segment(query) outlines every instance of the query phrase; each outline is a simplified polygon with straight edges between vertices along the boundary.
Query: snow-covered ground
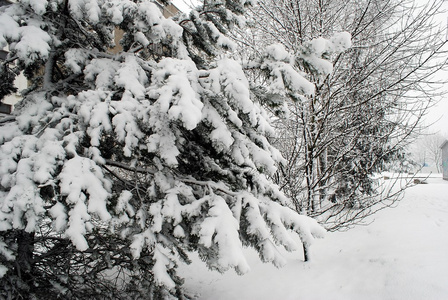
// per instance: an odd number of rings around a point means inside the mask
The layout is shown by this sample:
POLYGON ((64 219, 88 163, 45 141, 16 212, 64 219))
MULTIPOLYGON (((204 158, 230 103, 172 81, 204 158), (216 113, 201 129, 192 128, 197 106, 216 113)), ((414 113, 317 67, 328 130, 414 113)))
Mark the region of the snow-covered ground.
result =
POLYGON ((397 207, 380 211, 369 220, 374 222, 367 226, 360 226, 345 232, 328 233, 325 239, 316 241, 312 248, 312 261, 305 263, 302 259, 302 253, 285 253, 288 263, 285 267, 278 269, 271 265, 261 263, 253 250, 246 251, 251 270, 248 274, 239 277, 232 270, 222 275, 209 271, 196 256, 193 260, 193 265, 181 266, 179 274, 186 279, 185 287, 200 299, 227 300, 270 300, 274 299, 291 300, 302 299, 306 300, 369 299, 378 299, 435 300, 448 299, 448 181, 444 181, 440 178, 430 178, 427 184, 418 185, 407 190, 405 197, 397 207))

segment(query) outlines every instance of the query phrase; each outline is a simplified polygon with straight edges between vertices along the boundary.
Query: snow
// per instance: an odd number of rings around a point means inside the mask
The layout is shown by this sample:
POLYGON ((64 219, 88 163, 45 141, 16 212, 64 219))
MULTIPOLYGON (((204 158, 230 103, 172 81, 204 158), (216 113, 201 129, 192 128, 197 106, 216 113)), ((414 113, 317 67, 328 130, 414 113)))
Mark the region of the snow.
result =
POLYGON ((43 15, 46 12, 47 0, 22 0, 21 2, 24 4, 31 6, 35 13, 39 15, 43 15))
POLYGON ((274 174, 277 169, 274 161, 271 156, 271 155, 272 154, 265 150, 258 147, 257 145, 253 144, 247 144, 248 148, 252 156, 252 159, 254 163, 258 166, 262 166, 266 169, 266 173, 270 174, 274 174))
POLYGON ((176 285, 170 276, 167 271, 168 267, 172 267, 172 263, 164 252, 166 251, 164 248, 157 245, 154 249, 154 256, 155 263, 152 271, 154 275, 154 279, 157 284, 165 286, 169 289, 174 289, 176 285))
POLYGON ((86 221, 90 220, 90 217, 87 211, 87 208, 84 202, 85 200, 85 196, 79 199, 81 200, 77 202, 69 213, 70 217, 68 222, 69 226, 65 232, 65 233, 76 247, 80 251, 84 251, 88 249, 88 245, 87 241, 84 236, 87 232, 86 227, 86 221))
MULTIPOLYGON (((281 159, 280 153, 271 147, 264 135, 274 131, 269 122, 269 115, 253 97, 251 84, 239 62, 221 55, 210 59, 204 71, 187 56, 181 27, 172 20, 164 18, 157 5, 149 1, 116 1, 72 0, 67 3, 71 19, 85 34, 65 36, 58 21, 33 14, 29 5, 40 15, 50 8, 57 12, 60 7, 45 0, 24 0, 23 5, 12 5, 18 12, 0 18, 0 24, 11 23, 7 29, 0 28, 0 43, 9 43, 11 53, 18 56, 20 68, 47 59, 43 89, 29 94, 17 114, 16 130, 3 134, 7 126, 1 128, 0 175, 0 231, 23 228, 28 232, 37 232, 42 222, 52 222, 52 232, 70 240, 79 252, 95 245, 85 235, 97 233, 96 228, 117 230, 123 239, 130 241, 130 254, 136 259, 154 259, 153 269, 147 271, 155 284, 173 290, 178 283, 173 274, 181 248, 191 243, 210 268, 223 271, 233 268, 240 274, 249 272, 250 267, 244 254, 241 227, 250 227, 244 242, 260 247, 262 259, 281 266, 285 262, 277 248, 282 244, 289 249, 300 249, 300 240, 308 245, 320 233, 316 222, 279 205, 267 198, 282 198, 282 193, 260 171, 275 172, 275 161, 281 159), (207 144, 210 139, 221 152, 219 156, 198 151, 194 160, 204 155, 203 169, 210 182, 200 181, 182 168, 175 170, 179 159, 186 163, 192 154, 185 152, 207 144), (112 186, 114 180, 133 182, 132 175, 118 166, 129 163, 124 157, 133 159, 129 164, 132 168, 150 160, 159 171, 137 176, 148 192, 140 197, 140 183, 136 183, 136 190, 120 191, 122 184, 112 186), (93 47, 89 40, 106 41, 114 28, 105 14, 110 14, 113 23, 122 22, 124 48, 131 47, 132 51, 115 54, 103 52, 102 47, 93 47), (163 45, 163 56, 172 53, 173 57, 146 61, 133 52, 151 43, 163 45), (100 147, 105 145, 110 135, 115 139, 112 159, 116 160, 111 171, 104 166, 107 156, 101 157, 100 147), (51 76, 51 67, 65 65, 63 78, 51 76), (54 187, 54 193, 41 193, 40 187, 54 187), (64 57, 53 55, 56 47, 61 47, 64 57), (238 167, 232 154, 238 155, 238 167), (248 225, 248 217, 257 223, 248 225), (251 188, 246 192, 246 182, 251 188), (185 132, 195 130, 191 135, 185 132), (150 155, 144 159, 147 150, 150 155), (77 46, 70 49, 68 44, 77 46)), ((307 85, 311 93, 314 86, 289 65, 290 54, 277 46, 272 49, 272 68, 295 92, 307 85)), ((234 44, 209 23, 210 37, 226 48, 232 48, 234 44)), ((226 9, 227 22, 243 22, 226 9)), ((16 251, 11 241, 6 241, 11 251, 16 251)), ((6 272, 1 266, 0 275, 6 272)))
POLYGON ((286 266, 278 269, 271 264, 263 264, 254 250, 243 250, 252 271, 240 277, 234 272, 227 272, 223 275, 208 270, 198 257, 192 256, 193 263, 188 266, 182 264, 178 273, 186 279, 185 288, 200 299, 228 300, 233 299, 247 300, 294 299, 342 299, 346 300, 371 299, 448 299, 448 234, 448 183, 439 177, 427 179, 428 184, 417 185, 407 190, 404 199, 394 208, 382 210, 368 220, 371 224, 354 228, 348 231, 327 233, 324 239, 316 240, 311 248, 312 258, 310 262, 304 263, 302 251, 289 253, 285 251, 281 253, 286 261, 286 266))
POLYGON ((75 18, 80 19, 83 17, 82 6, 84 1, 80 0, 71 0, 68 5, 71 13, 75 18))
POLYGON ((0 48, 4 48, 8 43, 7 44, 7 39, 11 38, 12 39, 19 39, 20 35, 20 30, 21 30, 19 26, 12 17, 7 14, 1 14, 0 17, 0 48))
POLYGON ((211 139, 219 144, 222 144, 227 150, 233 144, 234 140, 232 136, 230 131, 229 131, 225 122, 213 106, 209 105, 206 105, 203 110, 204 118, 208 120, 212 124, 215 129, 210 134, 211 139))
MULTIPOLYGON (((84 15, 92 24, 97 24, 100 20, 102 13, 101 8, 99 5, 98 1, 92 0, 69 0, 69 8, 72 15, 77 19, 82 19, 84 15)), ((44 0, 39 0, 42 1, 44 0)))
POLYGON ((88 57, 87 53, 85 51, 78 49, 75 48, 67 50, 64 54, 65 58, 66 58, 65 65, 67 67, 73 72, 76 74, 80 74, 82 71, 82 67, 83 69, 82 63, 86 61, 88 57))
POLYGON ((129 202, 132 198, 133 194, 129 191, 125 190, 120 195, 117 201, 117 204, 115 208, 115 212, 118 214, 119 214, 125 211, 131 216, 135 215, 135 213, 132 207, 129 203, 129 202))
MULTIPOLYGON (((103 178, 102 171, 100 167, 96 165, 89 159, 76 156, 66 162, 59 176, 60 182, 60 191, 62 195, 67 196, 67 203, 74 205, 69 212, 69 216, 68 227, 65 233, 71 240, 78 250, 84 251, 89 247, 84 236, 87 231, 88 224, 86 224, 91 218, 90 214, 95 214, 104 221, 108 221, 111 217, 107 209, 108 190, 110 189, 110 182, 103 178)), ((59 219, 57 223, 63 226, 65 216, 65 212, 61 209, 55 208, 53 211, 59 219)))
POLYGON ((116 113, 112 120, 114 126, 114 130, 118 141, 125 143, 123 150, 125 156, 131 157, 133 149, 138 145, 139 141, 144 135, 140 130, 134 117, 134 110, 135 112, 140 104, 132 97, 128 91, 125 91, 122 97, 122 101, 115 101, 111 103, 111 105, 116 113))
MULTIPOLYGON (((4 256, 6 260, 11 261, 15 259, 14 253, 10 250, 7 248, 7 244, 5 243, 4 242, 2 237, 0 240, 0 254, 4 256)), ((4 273, 2 275, 1 267, 3 266, 0 266, 0 278, 2 277, 4 273)))
POLYGON ((350 33, 346 32, 340 32, 336 33, 328 40, 321 37, 314 39, 304 44, 303 53, 299 56, 312 65, 317 74, 325 75, 330 74, 333 70, 333 64, 329 60, 324 58, 325 54, 336 53, 336 54, 344 51, 351 47, 351 37, 350 33))
POLYGON ((239 224, 229 209, 225 199, 217 195, 211 195, 208 201, 211 207, 208 212, 207 216, 200 225, 200 229, 198 233, 199 239, 198 243, 209 249, 217 247, 218 255, 208 261, 209 267, 222 272, 234 267, 238 273, 243 274, 249 272, 250 268, 243 254, 240 238, 238 234, 239 224))
POLYGON ((219 71, 220 77, 221 86, 224 90, 224 94, 229 97, 229 102, 235 105, 244 113, 249 114, 253 109, 253 102, 250 100, 249 83, 239 63, 233 60, 225 58, 217 62, 217 70, 219 71))
POLYGON ((195 128, 201 122, 203 105, 198 96, 195 90, 197 83, 197 70, 194 64, 190 61, 184 61, 176 59, 166 58, 157 64, 158 70, 152 75, 152 81, 158 84, 156 88, 151 88, 150 92, 154 95, 158 95, 158 99, 154 109, 157 109, 162 114, 168 113, 168 117, 172 120, 178 119, 182 121, 186 129, 191 130, 195 128))
POLYGON ((269 87, 272 92, 278 94, 283 95, 288 89, 296 93, 310 95, 314 94, 314 84, 309 81, 295 70, 291 64, 293 61, 292 57, 285 49, 283 45, 279 44, 269 45, 265 50, 265 57, 264 62, 261 67, 269 70, 272 78, 269 87))
POLYGON ((177 38, 181 38, 183 32, 182 27, 175 23, 172 19, 168 18, 164 18, 160 10, 155 3, 148 1, 143 1, 139 3, 139 9, 138 13, 141 18, 145 20, 147 25, 145 25, 140 29, 145 32, 148 25, 151 29, 151 38, 152 42, 156 42, 168 36, 171 36, 177 38))
POLYGON ((127 55, 124 61, 120 66, 116 73, 115 78, 115 82, 117 86, 122 87, 126 90, 132 93, 136 99, 144 99, 145 95, 145 85, 148 81, 146 74, 137 61, 136 57, 133 55, 127 55))
POLYGON ((1 265, 0 266, 0 278, 1 278, 6 274, 8 270, 5 266, 1 265))
MULTIPOLYGON (((95 81, 96 90, 104 90, 109 89, 114 82, 112 79, 116 73, 120 66, 118 62, 107 59, 94 59, 84 68, 85 81, 95 81)), ((70 65, 71 68, 75 68, 76 71, 76 62, 70 55, 66 63, 70 65)), ((118 82, 115 84, 121 84, 125 87, 125 82, 118 82)), ((73 55, 78 55, 75 51, 73 55)), ((120 78, 117 79, 120 80, 120 78)))
POLYGON ((275 44, 268 46, 265 51, 267 55, 271 57, 276 61, 281 61, 290 62, 291 58, 290 54, 288 53, 282 44, 275 44))
POLYGON ((101 9, 99 6, 97 1, 91 0, 87 0, 85 3, 85 8, 87 12, 88 18, 93 24, 97 24, 99 21, 101 14, 101 9))
POLYGON ((49 211, 50 214, 54 219, 53 225, 57 231, 61 231, 65 229, 67 224, 67 218, 65 208, 63 204, 59 202, 57 202, 49 211))
POLYGON ((34 26, 24 26, 20 28, 21 34, 21 39, 15 46, 10 48, 15 50, 18 57, 28 65, 34 62, 37 57, 44 59, 48 57, 50 50, 49 44, 51 40, 50 35, 41 29, 34 26))
POLYGON ((333 51, 340 52, 342 52, 346 50, 352 46, 352 42, 351 40, 352 38, 350 33, 346 32, 341 32, 333 35, 330 40, 332 44, 333 48, 333 51))

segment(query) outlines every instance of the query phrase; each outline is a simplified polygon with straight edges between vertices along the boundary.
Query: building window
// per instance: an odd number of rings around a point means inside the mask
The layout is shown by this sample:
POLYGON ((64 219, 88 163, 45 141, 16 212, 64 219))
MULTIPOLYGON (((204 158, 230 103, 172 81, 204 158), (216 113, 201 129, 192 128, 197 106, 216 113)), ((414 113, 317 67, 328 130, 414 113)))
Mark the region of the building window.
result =
POLYGON ((8 52, 4 50, 0 50, 0 60, 4 60, 2 61, 6 60, 6 59, 8 52))
POLYGON ((4 103, 0 103, 0 113, 3 114, 10 114, 12 111, 12 105, 6 104, 4 103))

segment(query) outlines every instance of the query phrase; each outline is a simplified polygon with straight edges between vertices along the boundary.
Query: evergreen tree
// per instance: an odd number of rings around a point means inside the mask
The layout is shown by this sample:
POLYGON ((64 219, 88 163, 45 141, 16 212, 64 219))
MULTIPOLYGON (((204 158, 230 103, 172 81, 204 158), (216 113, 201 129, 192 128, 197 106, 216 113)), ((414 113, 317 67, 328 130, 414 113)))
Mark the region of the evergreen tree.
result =
MULTIPOLYGON (((259 100, 260 88, 248 82, 241 64, 225 53, 235 45, 224 35, 231 26, 244 26, 243 8, 251 3, 243 1, 211 1, 185 18, 165 19, 155 3, 149 1, 105 0, 23 0, 9 6, 0 14, 0 47, 9 46, 8 62, 15 62, 32 83, 15 112, 15 120, 0 123, 0 295, 4 298, 32 299, 67 297, 73 299, 97 298, 142 299, 185 298, 181 279, 176 274, 176 265, 188 261, 188 251, 197 251, 208 267, 222 272, 231 268, 242 274, 250 270, 243 253, 243 246, 254 247, 263 261, 280 266, 285 262, 277 249, 282 246, 291 251, 310 245, 314 237, 323 236, 323 229, 312 219, 298 214, 287 206, 289 202, 270 179, 283 159, 265 136, 274 134, 267 115, 259 100), (116 32, 124 32, 120 42, 123 50, 114 54, 116 32)), ((262 88, 271 96, 263 98, 263 106, 281 106, 276 95, 292 94, 299 99, 301 94, 314 94, 314 86, 290 66, 293 58, 280 44, 266 48, 263 56, 249 66, 271 75, 262 88)))

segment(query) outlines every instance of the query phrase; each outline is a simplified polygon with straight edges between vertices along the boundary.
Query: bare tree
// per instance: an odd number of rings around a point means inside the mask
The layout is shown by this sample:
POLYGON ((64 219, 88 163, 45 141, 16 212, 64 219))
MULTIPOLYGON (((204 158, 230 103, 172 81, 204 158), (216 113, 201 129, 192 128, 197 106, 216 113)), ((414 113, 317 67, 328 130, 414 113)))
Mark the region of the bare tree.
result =
POLYGON ((373 0, 341 2, 332 0, 306 1, 273 1, 265 0, 254 14, 255 24, 251 39, 239 40, 248 49, 254 48, 254 52, 244 53, 247 57, 258 54, 256 49, 263 44, 280 42, 297 57, 295 67, 306 74, 307 78, 314 83, 317 92, 313 96, 290 100, 290 118, 285 122, 278 122, 276 143, 289 163, 281 167, 276 179, 285 192, 291 197, 297 210, 320 219, 330 229, 336 229, 356 223, 379 208, 393 204, 400 196, 389 182, 381 184, 376 175, 382 171, 392 168, 396 171, 407 171, 406 147, 415 137, 422 118, 439 95, 437 83, 433 81, 433 75, 446 65, 446 28, 433 23, 434 17, 441 13, 442 1, 434 1, 421 8, 411 1, 381 1, 373 0), (301 55, 312 46, 306 42, 321 37, 329 38, 338 31, 347 31, 351 34, 353 46, 349 50, 335 56, 324 51, 319 58, 329 58, 333 64, 333 72, 328 75, 301 55))
POLYGON ((438 133, 432 133, 425 131, 420 135, 410 147, 411 155, 417 165, 421 167, 428 166, 433 166, 437 173, 442 173, 442 150, 440 147, 446 139, 442 134, 438 133))

